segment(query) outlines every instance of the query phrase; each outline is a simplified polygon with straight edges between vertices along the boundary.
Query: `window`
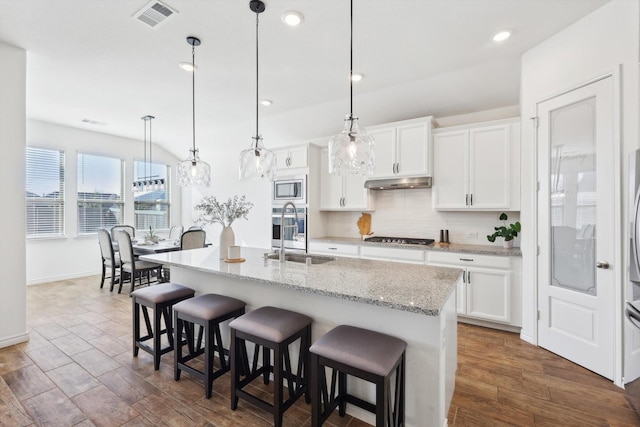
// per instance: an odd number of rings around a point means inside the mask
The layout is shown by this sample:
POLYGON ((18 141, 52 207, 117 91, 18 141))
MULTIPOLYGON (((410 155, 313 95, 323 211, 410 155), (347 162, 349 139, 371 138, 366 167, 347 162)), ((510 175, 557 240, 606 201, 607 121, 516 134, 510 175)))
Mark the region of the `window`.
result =
POLYGON ((64 152, 59 150, 26 147, 26 215, 27 237, 51 237, 64 235, 64 152))
POLYGON ((123 184, 123 170, 124 160, 108 157, 78 153, 77 164, 78 231, 78 234, 96 233, 99 228, 109 228, 114 225, 123 223, 124 213, 123 184))
POLYGON ((134 161, 135 180, 142 180, 146 178, 161 179, 165 179, 165 185, 163 189, 156 189, 148 191, 134 193, 135 228, 139 230, 148 230, 150 226, 154 229, 169 229, 171 224, 170 215, 169 169, 168 165, 153 163, 146 163, 142 161, 134 161))

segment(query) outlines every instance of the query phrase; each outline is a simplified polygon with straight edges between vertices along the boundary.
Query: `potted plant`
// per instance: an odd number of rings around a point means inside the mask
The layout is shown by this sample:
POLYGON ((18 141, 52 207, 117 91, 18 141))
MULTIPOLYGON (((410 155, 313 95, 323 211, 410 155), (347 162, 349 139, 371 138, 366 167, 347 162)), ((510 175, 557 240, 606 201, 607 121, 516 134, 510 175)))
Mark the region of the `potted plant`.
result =
POLYGON ((149 230, 145 237, 146 242, 155 243, 153 244, 158 243, 159 239, 159 236, 156 234, 151 226, 149 226, 149 230))
POLYGON ((215 223, 221 224, 223 228, 220 235, 219 258, 223 259, 227 257, 228 247, 235 245, 235 236, 231 224, 236 220, 242 218, 246 219, 249 212, 254 204, 246 200, 246 196, 238 197, 237 195, 222 203, 213 196, 204 197, 194 208, 200 212, 196 221, 198 224, 205 225, 215 223))
POLYGON ((503 212, 498 219, 504 222, 503 226, 494 227, 495 231, 492 235, 487 235, 487 239, 491 242, 495 242, 497 237, 504 237, 503 248, 513 248, 513 240, 518 234, 521 230, 521 224, 517 221, 507 226, 506 222, 508 218, 507 214, 503 212))

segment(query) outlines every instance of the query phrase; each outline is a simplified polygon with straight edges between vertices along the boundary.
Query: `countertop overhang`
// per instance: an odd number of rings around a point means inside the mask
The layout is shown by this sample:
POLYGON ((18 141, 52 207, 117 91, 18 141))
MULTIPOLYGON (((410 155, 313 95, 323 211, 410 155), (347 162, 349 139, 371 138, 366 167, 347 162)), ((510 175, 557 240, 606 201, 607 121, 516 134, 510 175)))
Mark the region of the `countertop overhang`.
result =
POLYGON ((183 268, 201 271, 217 275, 239 278, 271 286, 285 287, 294 290, 370 304, 427 315, 439 315, 462 273, 462 269, 337 257, 332 261, 322 264, 308 265, 289 261, 281 263, 276 259, 265 259, 264 254, 271 251, 265 249, 245 247, 241 247, 242 257, 247 261, 239 263, 229 263, 219 258, 218 248, 206 248, 141 256, 140 259, 183 268))

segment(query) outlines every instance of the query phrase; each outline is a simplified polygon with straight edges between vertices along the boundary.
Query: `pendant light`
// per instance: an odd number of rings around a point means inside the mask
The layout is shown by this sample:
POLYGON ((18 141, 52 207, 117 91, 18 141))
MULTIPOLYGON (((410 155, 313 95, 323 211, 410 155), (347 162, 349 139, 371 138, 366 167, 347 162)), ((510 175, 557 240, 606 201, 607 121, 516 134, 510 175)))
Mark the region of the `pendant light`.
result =
POLYGON ((210 186, 211 169, 209 164, 199 158, 198 150, 195 143, 196 139, 195 132, 195 74, 196 70, 195 61, 195 47, 200 45, 201 41, 197 38, 191 36, 187 38, 187 43, 192 46, 192 121, 193 148, 189 150, 190 154, 188 158, 178 164, 177 171, 177 184, 184 187, 193 186, 210 186))
POLYGON ((262 142, 262 137, 259 133, 259 55, 258 40, 259 14, 265 10, 265 4, 259 0, 251 0, 249 4, 250 10, 256 13, 256 132, 251 145, 248 149, 242 151, 240 155, 239 176, 240 180, 261 179, 274 180, 276 175, 276 157, 274 152, 265 148, 262 142))
POLYGON ((147 115, 141 118, 144 122, 144 153, 143 172, 144 176, 138 176, 137 180, 132 183, 132 192, 147 192, 151 191, 164 190, 165 180, 157 175, 152 175, 152 120, 156 117, 149 115, 147 115), (149 159, 147 162, 147 129, 148 127, 149 143, 149 159))
POLYGON ((372 175, 375 170, 375 154, 374 150, 375 144, 374 138, 370 136, 363 130, 359 130, 357 122, 358 118, 353 115, 353 0, 351 0, 350 43, 350 71, 349 75, 350 91, 350 112, 345 118, 345 125, 343 131, 329 140, 328 153, 329 173, 338 175, 353 174, 372 175))

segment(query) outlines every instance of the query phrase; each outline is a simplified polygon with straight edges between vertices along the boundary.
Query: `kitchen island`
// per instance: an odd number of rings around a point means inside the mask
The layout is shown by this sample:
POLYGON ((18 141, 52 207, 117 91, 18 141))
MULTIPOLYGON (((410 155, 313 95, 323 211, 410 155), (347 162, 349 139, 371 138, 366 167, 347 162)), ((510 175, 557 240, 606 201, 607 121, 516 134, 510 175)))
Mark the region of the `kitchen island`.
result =
MULTIPOLYGON (((406 426, 446 426, 446 417, 453 393, 457 360, 457 347, 455 289, 463 271, 458 269, 357 259, 339 258, 320 264, 311 265, 288 261, 284 263, 264 257, 265 249, 242 247, 242 256, 247 261, 239 263, 228 263, 220 259, 217 247, 142 256, 141 259, 161 263, 171 268, 172 281, 195 289, 197 294, 217 293, 241 299, 247 303, 247 310, 269 305, 297 311, 313 317, 312 342, 337 325, 346 324, 366 328, 398 337, 407 342, 406 426)), ((371 401, 375 400, 374 388, 368 383, 354 379, 348 383, 352 393, 371 401)), ((375 418, 369 413, 351 405, 347 412, 372 424, 375 418)))

